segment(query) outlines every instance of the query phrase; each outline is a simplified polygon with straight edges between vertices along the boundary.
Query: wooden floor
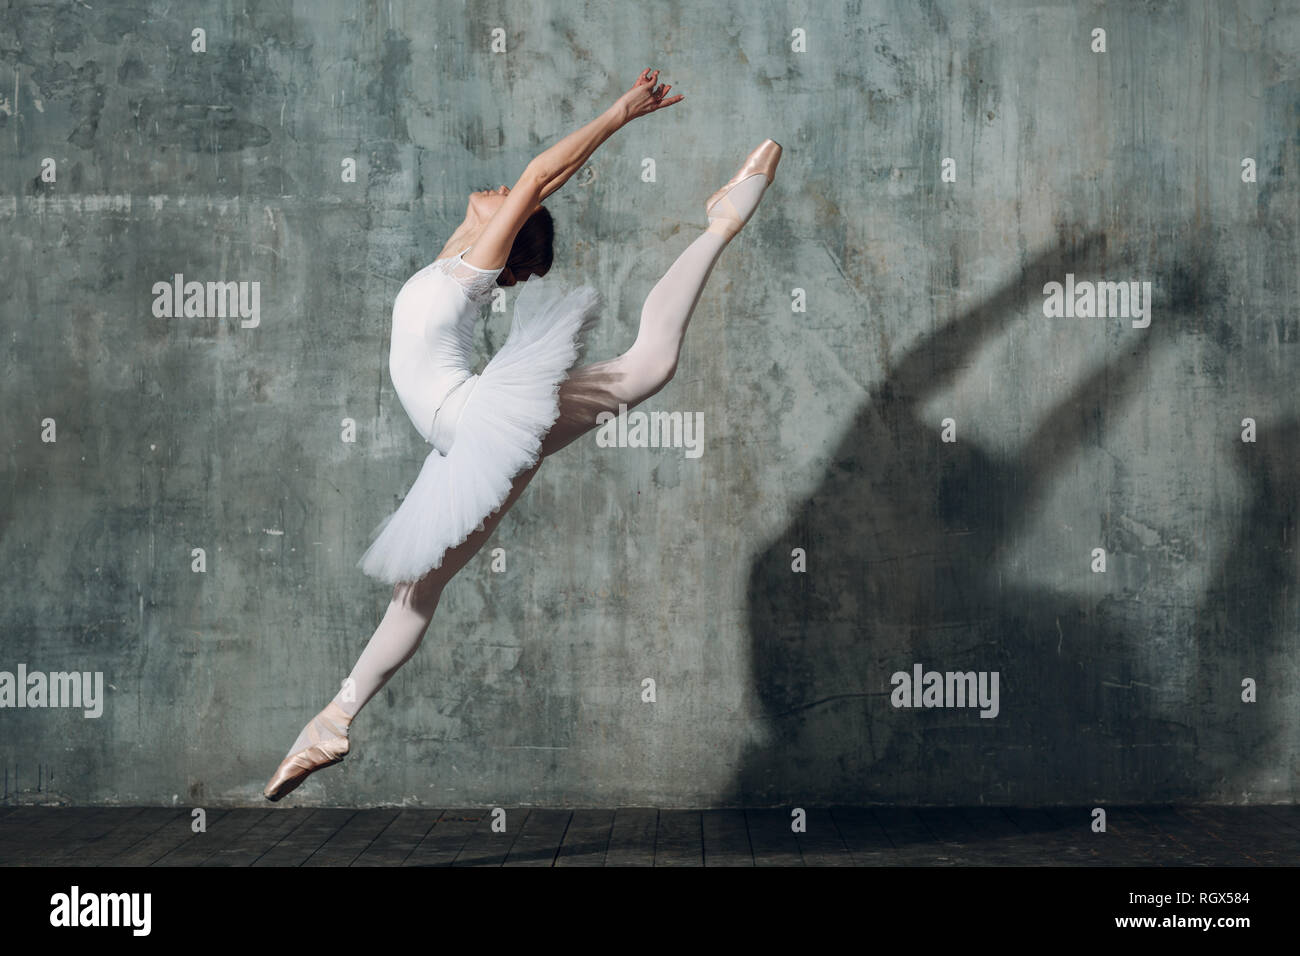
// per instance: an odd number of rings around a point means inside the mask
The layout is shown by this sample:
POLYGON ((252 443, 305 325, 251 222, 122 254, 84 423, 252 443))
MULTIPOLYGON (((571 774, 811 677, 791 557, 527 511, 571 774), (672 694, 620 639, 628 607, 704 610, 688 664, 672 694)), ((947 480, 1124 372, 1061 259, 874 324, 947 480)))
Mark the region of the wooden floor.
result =
POLYGON ((1300 806, 1280 807, 1108 808, 1106 833, 1092 833, 1090 808, 1013 809, 989 808, 948 809, 850 808, 808 810, 806 833, 791 833, 791 816, 786 810, 506 809, 506 833, 493 832, 490 810, 374 810, 259 808, 209 811, 204 834, 192 833, 190 809, 0 807, 0 866, 572 866, 1151 865, 1255 866, 1300 864, 1300 806))

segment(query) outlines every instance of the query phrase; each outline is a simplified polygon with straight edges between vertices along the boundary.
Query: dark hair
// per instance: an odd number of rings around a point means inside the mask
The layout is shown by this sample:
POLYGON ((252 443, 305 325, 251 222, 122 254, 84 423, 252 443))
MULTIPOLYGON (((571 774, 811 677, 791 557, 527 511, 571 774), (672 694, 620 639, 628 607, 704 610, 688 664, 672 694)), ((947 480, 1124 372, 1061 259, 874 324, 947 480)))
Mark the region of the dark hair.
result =
POLYGON ((532 275, 545 275, 553 264, 554 221, 549 211, 543 206, 526 221, 517 234, 505 264, 515 282, 524 282, 532 275))

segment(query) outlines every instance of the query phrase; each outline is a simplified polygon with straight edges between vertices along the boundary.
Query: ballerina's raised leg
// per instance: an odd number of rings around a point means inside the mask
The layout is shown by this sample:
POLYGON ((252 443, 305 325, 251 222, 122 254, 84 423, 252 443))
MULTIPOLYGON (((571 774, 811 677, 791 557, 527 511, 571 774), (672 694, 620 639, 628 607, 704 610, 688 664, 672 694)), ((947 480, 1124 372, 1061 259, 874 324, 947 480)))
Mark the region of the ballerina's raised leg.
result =
POLYGON ((560 415, 542 443, 542 457, 548 456, 597 426, 600 413, 619 414, 621 404, 630 409, 661 390, 674 375, 690 318, 719 255, 757 208, 779 160, 781 147, 769 139, 753 153, 736 177, 706 202, 710 226, 682 252, 644 301, 637 337, 629 350, 619 356, 575 369, 560 386, 560 415))
POLYGON ((673 376, 690 318, 720 253, 752 215, 774 175, 782 147, 769 139, 752 153, 735 177, 705 203, 710 225, 678 257, 644 300, 636 341, 618 357, 576 368, 560 386, 559 416, 543 441, 538 462, 515 477, 508 498, 464 542, 446 552, 442 565, 415 582, 398 584, 383 619, 367 644, 339 694, 302 731, 263 793, 276 801, 297 787, 314 771, 341 761, 348 751, 350 723, 356 715, 419 648, 447 583, 481 548, 538 471, 544 459, 597 426, 601 412, 618 414, 620 404, 631 408, 660 391, 673 376))

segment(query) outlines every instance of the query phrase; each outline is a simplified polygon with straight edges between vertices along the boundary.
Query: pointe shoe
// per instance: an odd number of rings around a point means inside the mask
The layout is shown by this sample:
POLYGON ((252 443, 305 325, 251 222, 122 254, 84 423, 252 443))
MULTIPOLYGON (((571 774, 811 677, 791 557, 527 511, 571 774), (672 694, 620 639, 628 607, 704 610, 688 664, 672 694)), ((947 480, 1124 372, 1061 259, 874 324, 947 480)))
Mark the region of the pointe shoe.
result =
POLYGON ((705 201, 706 213, 711 220, 707 230, 721 235, 730 240, 739 231, 757 207, 757 203, 745 213, 738 210, 728 197, 728 193, 742 182, 756 175, 763 175, 769 186, 774 180, 774 175, 782 153, 781 145, 769 138, 749 154, 737 173, 721 188, 705 201))
POLYGON ((327 723, 340 723, 346 728, 352 719, 332 701, 308 726, 307 731, 311 742, 309 746, 285 758, 281 763, 264 789, 265 798, 275 803, 302 784, 311 773, 340 762, 349 753, 350 743, 347 736, 327 736, 316 727, 318 718, 327 723))

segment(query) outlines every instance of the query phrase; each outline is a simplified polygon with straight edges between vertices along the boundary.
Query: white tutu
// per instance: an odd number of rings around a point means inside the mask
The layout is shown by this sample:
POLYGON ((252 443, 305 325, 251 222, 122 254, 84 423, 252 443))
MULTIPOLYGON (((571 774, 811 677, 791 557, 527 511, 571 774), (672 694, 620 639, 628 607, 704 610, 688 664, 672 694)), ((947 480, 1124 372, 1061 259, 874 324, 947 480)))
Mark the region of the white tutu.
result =
POLYGON ((538 461, 541 441, 559 416, 558 389, 582 353, 586 333, 598 317, 600 298, 591 286, 569 288, 535 275, 521 285, 508 338, 486 365, 465 403, 447 456, 432 448, 403 503, 374 529, 373 541, 356 565, 368 575, 392 584, 418 580, 430 570, 441 567, 446 551, 460 544, 505 502, 515 477, 538 461))

